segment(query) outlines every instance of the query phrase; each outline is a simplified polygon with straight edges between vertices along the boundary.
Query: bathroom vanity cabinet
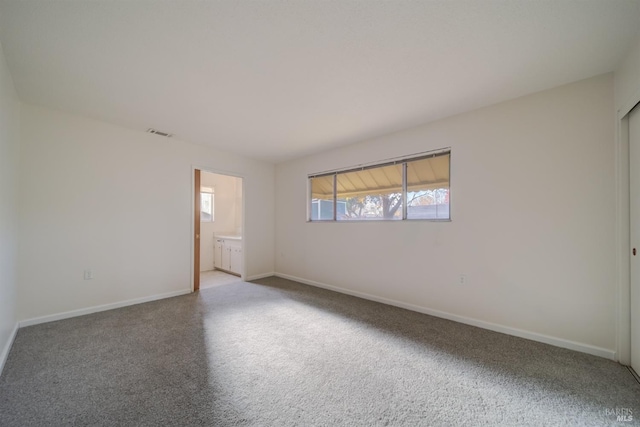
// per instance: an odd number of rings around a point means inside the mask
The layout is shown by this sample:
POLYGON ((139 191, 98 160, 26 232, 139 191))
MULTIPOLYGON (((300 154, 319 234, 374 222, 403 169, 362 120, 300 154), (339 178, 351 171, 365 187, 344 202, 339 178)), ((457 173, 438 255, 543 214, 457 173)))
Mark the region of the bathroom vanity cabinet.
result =
POLYGON ((241 275, 242 271, 242 263, 243 259, 242 252, 242 241, 241 237, 231 236, 216 236, 214 242, 214 268, 238 275, 241 275))

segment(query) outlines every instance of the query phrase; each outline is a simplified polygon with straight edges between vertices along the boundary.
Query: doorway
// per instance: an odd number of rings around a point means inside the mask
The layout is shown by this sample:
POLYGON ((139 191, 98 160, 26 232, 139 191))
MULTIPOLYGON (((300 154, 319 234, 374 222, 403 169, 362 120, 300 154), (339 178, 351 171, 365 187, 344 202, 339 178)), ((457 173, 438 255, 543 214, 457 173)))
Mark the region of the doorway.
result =
POLYGON ((244 276, 244 183, 242 177, 201 169, 194 169, 194 228, 193 287, 194 291, 208 287, 226 284, 241 280, 244 276))

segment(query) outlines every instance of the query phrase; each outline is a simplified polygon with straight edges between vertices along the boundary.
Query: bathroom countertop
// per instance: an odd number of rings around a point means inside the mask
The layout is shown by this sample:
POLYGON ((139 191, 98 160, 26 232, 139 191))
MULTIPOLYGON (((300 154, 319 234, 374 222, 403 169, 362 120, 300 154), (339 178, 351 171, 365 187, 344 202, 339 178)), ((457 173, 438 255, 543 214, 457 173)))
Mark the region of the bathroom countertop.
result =
POLYGON ((242 236, 234 235, 217 235, 217 234, 213 236, 218 239, 233 240, 242 240, 242 236))

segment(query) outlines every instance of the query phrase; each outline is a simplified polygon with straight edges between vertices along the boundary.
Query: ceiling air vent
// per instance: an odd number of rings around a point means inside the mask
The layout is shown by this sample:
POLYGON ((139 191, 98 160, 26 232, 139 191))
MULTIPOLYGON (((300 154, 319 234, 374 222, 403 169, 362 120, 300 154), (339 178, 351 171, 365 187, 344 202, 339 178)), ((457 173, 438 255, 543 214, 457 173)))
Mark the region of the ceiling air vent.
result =
POLYGON ((154 134, 165 137, 172 137, 173 135, 174 134, 167 133, 151 128, 150 128, 146 131, 149 133, 154 134))

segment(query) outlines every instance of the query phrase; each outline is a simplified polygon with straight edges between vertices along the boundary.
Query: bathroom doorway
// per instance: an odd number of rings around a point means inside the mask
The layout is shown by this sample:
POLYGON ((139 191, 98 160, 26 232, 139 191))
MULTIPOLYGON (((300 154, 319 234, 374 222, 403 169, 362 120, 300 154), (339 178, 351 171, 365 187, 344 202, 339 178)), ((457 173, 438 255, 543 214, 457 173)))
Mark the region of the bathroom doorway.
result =
POLYGON ((209 171, 196 169, 194 179, 195 186, 194 191, 195 206, 194 225, 194 291, 209 287, 222 285, 241 280, 244 275, 244 230, 243 199, 244 195, 243 178, 209 171))

